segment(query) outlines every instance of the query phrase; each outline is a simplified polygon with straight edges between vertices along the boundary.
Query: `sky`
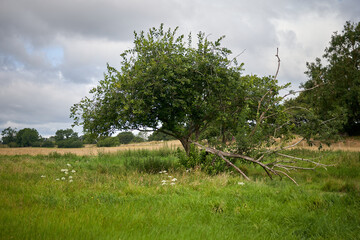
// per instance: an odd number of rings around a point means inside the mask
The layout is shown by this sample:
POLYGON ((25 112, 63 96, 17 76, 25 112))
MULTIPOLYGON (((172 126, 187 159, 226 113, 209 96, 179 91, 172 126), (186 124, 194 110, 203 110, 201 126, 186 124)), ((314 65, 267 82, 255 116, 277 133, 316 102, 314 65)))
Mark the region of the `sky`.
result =
MULTIPOLYGON (((73 120, 69 118, 70 107, 89 94, 89 90, 103 78, 107 63, 116 68, 120 67, 120 54, 133 46, 133 33, 159 26, 164 23, 165 28, 179 27, 179 33, 187 35, 191 32, 194 36, 200 31, 205 32, 210 40, 215 40, 225 34, 223 45, 231 50, 235 56, 243 52, 238 58, 238 62, 244 62, 245 74, 256 74, 260 76, 274 75, 277 67, 276 51, 278 47, 281 66, 278 79, 281 84, 290 82, 293 89, 298 89, 301 83, 306 81, 306 62, 313 62, 316 57, 321 57, 335 31, 341 32, 346 21, 360 22, 360 7, 359 0, 224 0, 65 0, 0 0, 0 130, 9 127, 19 130, 25 128, 36 128, 43 137, 55 135, 56 130, 70 128, 73 120)), ((74 130, 81 132, 81 127, 74 130)))

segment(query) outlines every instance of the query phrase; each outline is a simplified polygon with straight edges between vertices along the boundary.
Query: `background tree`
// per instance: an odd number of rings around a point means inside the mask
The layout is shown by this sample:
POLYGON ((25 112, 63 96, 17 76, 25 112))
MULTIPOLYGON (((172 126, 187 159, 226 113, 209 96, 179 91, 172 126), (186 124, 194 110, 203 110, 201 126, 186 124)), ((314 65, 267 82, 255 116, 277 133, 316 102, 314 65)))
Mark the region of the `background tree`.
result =
POLYGON ((356 23, 346 22, 343 30, 340 34, 335 32, 331 38, 330 46, 326 48, 323 57, 326 61, 327 65, 323 65, 320 58, 311 63, 307 63, 307 69, 306 73, 310 79, 301 86, 306 90, 319 86, 312 91, 305 91, 298 97, 297 101, 305 106, 312 108, 321 116, 323 120, 336 117, 340 120, 343 120, 342 126, 342 131, 350 135, 360 135, 360 23, 356 23))
POLYGON ((16 141, 16 137, 17 133, 16 128, 12 129, 13 128, 9 127, 7 128, 3 130, 2 130, 1 134, 2 136, 2 140, 3 144, 15 143, 16 141))
POLYGON ((131 132, 120 132, 117 136, 119 140, 120 144, 127 144, 131 142, 132 142, 135 137, 133 133, 131 132))
POLYGON ((39 143, 41 139, 41 138, 37 130, 32 128, 33 129, 28 128, 24 128, 19 131, 16 136, 16 141, 18 145, 19 146, 24 147, 35 146, 39 146, 38 142, 39 143))
POLYGON ((66 130, 61 129, 56 131, 55 138, 56 143, 59 148, 78 148, 83 147, 83 143, 76 132, 75 132, 71 129, 64 129, 66 130))
MULTIPOLYGON (((188 157, 191 158, 191 144, 194 144, 237 170, 244 178, 249 179, 243 171, 235 164, 238 159, 260 165, 270 177, 284 175, 292 179, 284 170, 301 169, 296 162, 305 160, 284 154, 283 151, 305 140, 309 140, 315 135, 321 135, 334 129, 329 123, 319 120, 309 111, 305 111, 300 120, 294 117, 294 107, 288 107, 282 104, 286 96, 280 96, 279 92, 289 85, 279 86, 276 79, 278 68, 274 77, 241 76, 242 64, 237 64, 236 58, 230 58, 231 51, 221 46, 222 37, 213 42, 208 40, 202 32, 197 35, 197 46, 193 47, 191 35, 185 43, 183 35, 177 36, 177 29, 164 31, 162 24, 159 29, 153 28, 147 33, 135 33, 134 48, 126 51, 122 55, 122 65, 120 71, 107 65, 107 72, 97 87, 91 90, 92 98, 87 97, 71 108, 71 116, 76 124, 83 125, 84 131, 91 134, 109 135, 118 130, 130 129, 159 131, 180 140, 188 157), (295 133, 303 136, 295 143, 291 142, 295 133)), ((305 161, 318 166, 323 166, 311 160, 305 161)), ((277 54, 278 62, 280 67, 280 59, 277 54)))
POLYGON ((148 137, 148 141, 165 141, 174 140, 177 139, 169 135, 162 133, 164 132, 157 131, 155 131, 148 137))

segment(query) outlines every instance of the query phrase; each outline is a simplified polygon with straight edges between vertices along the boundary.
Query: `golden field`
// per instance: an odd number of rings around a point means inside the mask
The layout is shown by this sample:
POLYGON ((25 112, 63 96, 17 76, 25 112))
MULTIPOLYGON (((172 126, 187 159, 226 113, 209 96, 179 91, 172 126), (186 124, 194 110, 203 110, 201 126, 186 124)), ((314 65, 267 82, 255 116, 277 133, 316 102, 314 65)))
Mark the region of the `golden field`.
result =
MULTIPOLYGON (((94 145, 87 145, 83 148, 36 148, 32 147, 20 148, 0 148, 0 155, 47 155, 53 152, 56 152, 62 154, 70 153, 75 154, 80 156, 87 155, 96 155, 100 153, 114 153, 119 151, 144 149, 151 150, 165 148, 175 149, 182 146, 179 140, 175 140, 171 141, 163 141, 138 143, 122 145, 117 147, 97 147, 94 145)), ((322 150, 330 150, 334 151, 338 150, 347 151, 353 151, 360 152, 360 140, 355 138, 348 138, 344 141, 341 141, 333 144, 329 147, 324 144, 322 150)), ((305 142, 302 142, 295 147, 300 148, 316 150, 319 148, 316 146, 309 147, 305 142)))

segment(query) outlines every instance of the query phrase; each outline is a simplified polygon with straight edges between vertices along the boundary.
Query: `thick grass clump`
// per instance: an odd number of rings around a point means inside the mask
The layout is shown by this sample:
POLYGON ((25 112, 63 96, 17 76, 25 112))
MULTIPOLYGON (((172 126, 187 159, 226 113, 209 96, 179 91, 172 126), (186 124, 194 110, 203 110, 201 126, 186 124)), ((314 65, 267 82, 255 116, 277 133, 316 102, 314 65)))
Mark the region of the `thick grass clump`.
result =
MULTIPOLYGON (((291 174, 301 186, 297 186, 287 179, 279 179, 269 180, 260 168, 249 165, 244 165, 253 181, 247 183, 237 174, 229 171, 212 175, 207 174, 197 168, 190 170, 181 166, 176 152, 168 149, 150 151, 143 150, 119 152, 115 154, 100 154, 96 156, 78 156, 70 154, 62 155, 55 153, 49 155, 29 156, 0 156, 0 239, 357 239, 360 234, 360 154, 344 152, 323 152, 320 161, 335 166, 313 171, 298 171, 291 174)), ((293 153, 306 157, 319 157, 317 152, 297 150, 293 153)))

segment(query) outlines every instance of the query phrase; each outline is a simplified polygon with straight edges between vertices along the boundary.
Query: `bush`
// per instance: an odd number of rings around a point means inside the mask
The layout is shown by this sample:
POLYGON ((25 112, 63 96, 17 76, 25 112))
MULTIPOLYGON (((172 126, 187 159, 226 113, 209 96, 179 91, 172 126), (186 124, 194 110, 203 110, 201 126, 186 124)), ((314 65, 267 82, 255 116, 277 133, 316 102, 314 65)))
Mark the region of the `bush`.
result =
POLYGON ((13 148, 19 147, 18 146, 16 142, 10 142, 6 145, 8 145, 8 147, 13 148))
POLYGON ((190 151, 188 156, 186 155, 184 151, 183 151, 178 148, 177 153, 179 160, 180 164, 184 166, 186 169, 191 168, 200 167, 201 170, 211 175, 216 174, 223 172, 228 169, 226 162, 221 159, 217 156, 212 155, 208 154, 203 150, 200 150, 197 148, 192 144, 190 147, 190 151))
POLYGON ((133 141, 134 137, 135 137, 133 133, 131 132, 122 132, 117 135, 117 136, 121 144, 127 144, 133 141))
POLYGON ((83 147, 83 142, 79 140, 73 139, 65 139, 67 140, 62 140, 57 142, 58 148, 79 148, 83 147))
POLYGON ((118 138, 116 137, 107 137, 107 138, 100 140, 97 142, 97 147, 112 147, 119 146, 120 144, 120 142, 118 138))
POLYGON ((42 144, 42 147, 49 147, 50 148, 55 147, 55 143, 52 141, 45 140, 42 144))

